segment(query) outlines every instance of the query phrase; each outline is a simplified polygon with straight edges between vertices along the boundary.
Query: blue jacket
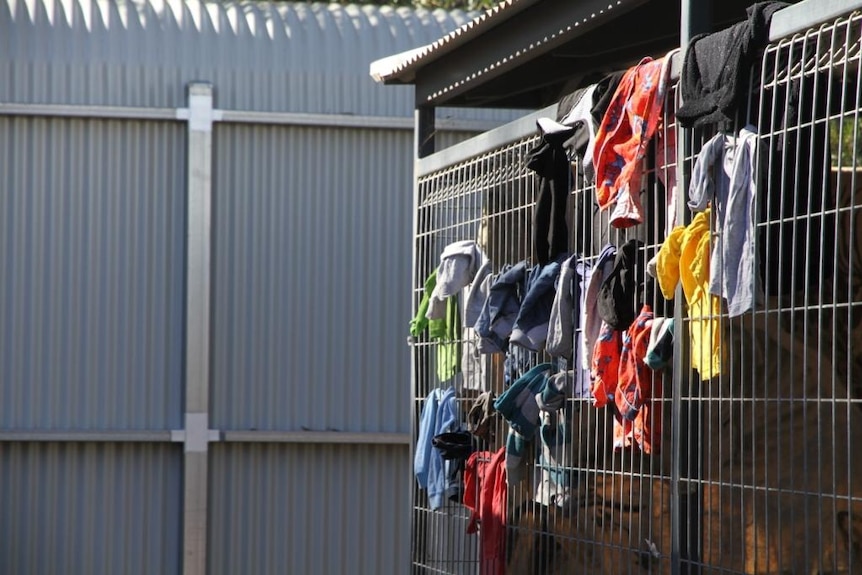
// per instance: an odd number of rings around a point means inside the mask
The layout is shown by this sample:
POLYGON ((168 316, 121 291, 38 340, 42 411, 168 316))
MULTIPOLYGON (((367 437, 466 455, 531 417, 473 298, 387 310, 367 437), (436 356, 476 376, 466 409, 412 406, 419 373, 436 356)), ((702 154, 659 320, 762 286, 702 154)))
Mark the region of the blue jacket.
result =
POLYGON ((523 261, 503 270, 493 282, 478 319, 474 327, 476 331, 483 339, 483 352, 490 353, 505 351, 516 319, 520 310, 522 299, 526 290, 527 270, 527 263, 523 261))
POLYGON ((560 274, 561 262, 568 256, 560 256, 557 261, 553 261, 541 267, 536 267, 531 270, 528 280, 527 289, 513 327, 510 341, 532 351, 539 351, 545 344, 548 334, 549 322, 555 295, 555 284, 560 274))
POLYGON ((457 475, 457 462, 443 460, 439 451, 432 446, 433 437, 445 432, 460 430, 460 420, 455 391, 451 386, 444 390, 438 388, 431 391, 425 400, 420 417, 419 430, 414 459, 414 472, 418 483, 421 488, 427 489, 430 509, 442 508, 445 498, 456 498, 460 492, 460 482, 457 475))

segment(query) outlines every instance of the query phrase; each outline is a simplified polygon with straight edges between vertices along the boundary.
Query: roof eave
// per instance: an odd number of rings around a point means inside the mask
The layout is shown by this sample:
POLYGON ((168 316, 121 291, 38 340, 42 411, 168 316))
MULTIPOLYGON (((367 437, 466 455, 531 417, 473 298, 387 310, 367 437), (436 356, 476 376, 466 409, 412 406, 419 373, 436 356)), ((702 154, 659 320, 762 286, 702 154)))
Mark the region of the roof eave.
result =
POLYGON ((409 84, 413 82, 419 69, 481 36, 495 27, 509 20, 526 9, 543 0, 505 0, 482 14, 432 43, 419 48, 392 55, 372 62, 370 66, 370 74, 376 82, 386 84, 409 84))

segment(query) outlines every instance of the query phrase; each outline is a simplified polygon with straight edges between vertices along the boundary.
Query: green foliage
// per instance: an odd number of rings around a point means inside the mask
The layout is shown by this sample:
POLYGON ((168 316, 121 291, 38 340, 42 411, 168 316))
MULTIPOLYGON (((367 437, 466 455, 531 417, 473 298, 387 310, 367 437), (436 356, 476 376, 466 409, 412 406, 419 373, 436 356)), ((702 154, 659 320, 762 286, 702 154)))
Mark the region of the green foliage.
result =
POLYGON ((841 121, 832 121, 830 125, 831 130, 830 141, 832 165, 844 167, 862 167, 862 131, 854 116, 846 117, 841 121))

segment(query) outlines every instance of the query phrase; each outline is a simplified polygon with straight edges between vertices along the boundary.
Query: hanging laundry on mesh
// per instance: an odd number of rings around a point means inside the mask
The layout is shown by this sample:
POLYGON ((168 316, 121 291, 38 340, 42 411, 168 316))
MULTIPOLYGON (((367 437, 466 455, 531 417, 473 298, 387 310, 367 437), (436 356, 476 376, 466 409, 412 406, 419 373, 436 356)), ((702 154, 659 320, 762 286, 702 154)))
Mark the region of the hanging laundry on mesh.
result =
POLYGON ((573 395, 573 389, 577 393, 575 371, 565 370, 548 377, 543 388, 535 397, 539 410, 539 426, 538 435, 540 439, 534 482, 535 501, 543 505, 567 508, 571 503, 571 492, 575 482, 573 469, 572 430, 571 420, 573 406, 566 400, 573 395))
POLYGON ((647 270, 657 279, 661 291, 666 299, 673 299, 677 285, 681 283, 689 319, 691 368, 697 370, 702 380, 708 380, 720 375, 722 368, 722 354, 720 320, 721 308, 720 299, 710 293, 710 255, 711 249, 710 208, 695 215, 689 226, 677 226, 663 243, 647 270))
POLYGON ((565 359, 567 367, 574 373, 574 397, 584 397, 589 394, 590 386, 589 364, 584 365, 582 358, 584 347, 584 329, 586 318, 585 300, 587 288, 592 272, 589 262, 574 254, 562 263, 550 315, 548 333, 545 350, 550 356, 565 359))
POLYGON ((568 228, 566 220, 566 207, 572 184, 572 175, 567 152, 563 144, 573 134, 573 128, 559 124, 549 118, 540 118, 537 123, 541 136, 540 143, 527 154, 527 168, 535 172, 539 178, 538 192, 532 225, 535 260, 539 265, 546 265, 568 251, 569 241, 568 228))
MULTIPOLYGON (((547 329, 547 319, 544 315, 545 299, 544 295, 540 295, 541 290, 536 291, 523 316, 522 309, 532 286, 545 282, 546 278, 542 277, 543 268, 539 265, 529 269, 525 260, 512 266, 504 266, 502 272, 493 278, 480 314, 474 326, 475 330, 482 339, 481 350, 485 353, 505 353, 503 376, 505 385, 509 385, 538 362, 536 352, 521 345, 509 345, 514 329, 520 320, 520 331, 541 331, 543 320, 547 329)), ((553 274, 553 267, 547 272, 553 274)))
POLYGON ((430 339, 439 341, 437 348, 437 370, 439 379, 444 382, 463 373, 455 382, 457 388, 484 389, 486 385, 484 363, 477 350, 479 337, 474 334, 471 321, 475 321, 476 311, 470 303, 473 290, 478 291, 478 285, 490 271, 490 261, 474 241, 466 240, 449 244, 442 250, 438 267, 426 281, 424 294, 417 313, 411 324, 411 336, 418 337, 428 328, 430 339), (462 315, 467 320, 462 331, 462 315))
POLYGON ((462 335, 462 352, 461 365, 463 376, 463 388, 471 390, 486 390, 489 384, 486 367, 487 359, 482 350, 483 338, 475 331, 474 326, 479 316, 490 285, 492 262, 483 254, 481 264, 471 282, 463 291, 464 323, 462 335))
POLYGON ((470 516, 466 530, 468 534, 479 534, 480 544, 479 575, 506 575, 506 561, 507 487, 505 463, 505 448, 500 448, 497 452, 477 451, 470 455, 465 464, 463 488, 464 488, 463 504, 470 510, 470 516))
POLYGON ((700 151, 692 169, 688 207, 696 213, 712 205, 714 238, 710 264, 709 293, 726 299, 729 318, 738 316, 760 305, 764 298, 762 284, 758 268, 755 240, 756 228, 756 188, 755 157, 758 139, 754 126, 747 126, 740 131, 738 136, 719 134, 710 139, 700 151))
POLYGON ((540 266, 536 266, 530 270, 527 281, 526 292, 515 320, 510 338, 510 342, 518 345, 528 350, 536 352, 543 350, 548 336, 553 305, 556 293, 555 286, 561 270, 561 263, 568 260, 565 254, 560 254, 556 260, 540 266))
POLYGON ((437 509, 443 506, 446 500, 460 501, 461 493, 461 485, 458 475, 459 466, 456 460, 444 460, 440 451, 433 446, 433 438, 442 434, 461 430, 460 416, 454 387, 450 386, 444 390, 439 388, 431 390, 424 402, 420 416, 418 434, 414 457, 414 473, 419 487, 427 491, 430 509, 437 509))
POLYGON ((596 134, 593 162, 596 170, 596 197, 599 207, 603 210, 611 209, 610 222, 613 227, 624 228, 640 224, 643 220, 643 211, 640 199, 644 160, 649 142, 661 123, 671 59, 670 55, 658 60, 645 58, 624 73, 596 134))
POLYGON ((439 312, 439 303, 434 313, 435 318, 430 320, 427 316, 430 310, 432 295, 436 287, 438 271, 435 269, 425 281, 423 295, 414 318, 410 321, 410 334, 412 338, 418 338, 427 330, 429 339, 437 342, 436 349, 436 370, 438 378, 442 383, 448 381, 460 373, 460 363, 461 349, 459 337, 461 325, 459 306, 456 298, 449 298, 443 302, 443 312, 442 317, 436 317, 439 312))
POLYGON ((697 35, 692 38, 684 58, 680 78, 680 88, 683 102, 675 115, 683 128, 687 128, 718 124, 719 129, 726 130, 732 129, 741 104, 745 98, 752 67, 758 54, 767 45, 769 28, 773 14, 790 4, 783 2, 757 2, 747 9, 747 20, 715 33, 697 35))
POLYGON ((533 475, 536 500, 546 505, 564 506, 568 504, 572 485, 571 450, 571 415, 566 401, 572 396, 574 377, 571 371, 554 372, 554 364, 543 363, 528 371, 497 398, 493 406, 509 424, 509 431, 506 441, 506 470, 509 485, 513 485, 525 479, 524 469, 538 435, 540 444, 536 454, 537 473, 533 475))
POLYGON ((603 321, 593 357, 593 391, 594 404, 596 408, 609 407, 614 415, 613 446, 615 450, 636 446, 648 455, 658 453, 661 445, 661 421, 662 417, 661 400, 663 391, 662 387, 661 372, 651 370, 645 363, 654 316, 650 306, 644 305, 637 317, 626 330, 618 330, 603 321))
POLYGON ((562 124, 574 128, 571 137, 564 143, 564 147, 577 157, 580 161, 578 165, 582 173, 589 181, 593 181, 595 174, 593 160, 596 132, 605 114, 624 72, 620 71, 607 76, 595 84, 564 97, 559 104, 558 120, 562 124))
POLYGON ((592 366, 593 352, 601 330, 602 320, 599 310, 599 292, 605 278, 609 276, 614 267, 617 253, 617 247, 608 243, 599 254, 592 268, 584 297, 583 344, 581 361, 583 370, 591 370, 592 366))
POLYGON ((608 274, 603 277, 597 296, 597 307, 598 313, 602 320, 616 330, 624 330, 630 325, 637 315, 637 311, 643 303, 645 269, 643 248, 644 244, 640 240, 632 239, 625 243, 616 254, 613 266, 608 274))
POLYGON ((509 338, 520 310, 522 294, 526 292, 526 286, 528 269, 526 260, 513 265, 505 265, 499 274, 486 280, 490 282, 485 300, 474 327, 479 336, 484 339, 482 349, 487 353, 497 353, 507 351, 509 338))

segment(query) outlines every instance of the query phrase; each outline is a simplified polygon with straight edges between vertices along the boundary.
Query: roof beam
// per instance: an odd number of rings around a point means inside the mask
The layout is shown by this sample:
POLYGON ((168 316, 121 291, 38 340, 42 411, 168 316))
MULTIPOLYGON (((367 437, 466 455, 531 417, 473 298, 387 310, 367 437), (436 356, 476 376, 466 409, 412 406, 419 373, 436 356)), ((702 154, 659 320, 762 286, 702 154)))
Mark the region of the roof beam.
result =
POLYGON ((570 0, 547 0, 524 11, 514 18, 501 23, 474 40, 467 50, 463 49, 446 54, 430 62, 416 73, 416 105, 442 105, 475 86, 497 77, 591 30, 648 1, 644 0, 584 0, 577 2, 570 0))

